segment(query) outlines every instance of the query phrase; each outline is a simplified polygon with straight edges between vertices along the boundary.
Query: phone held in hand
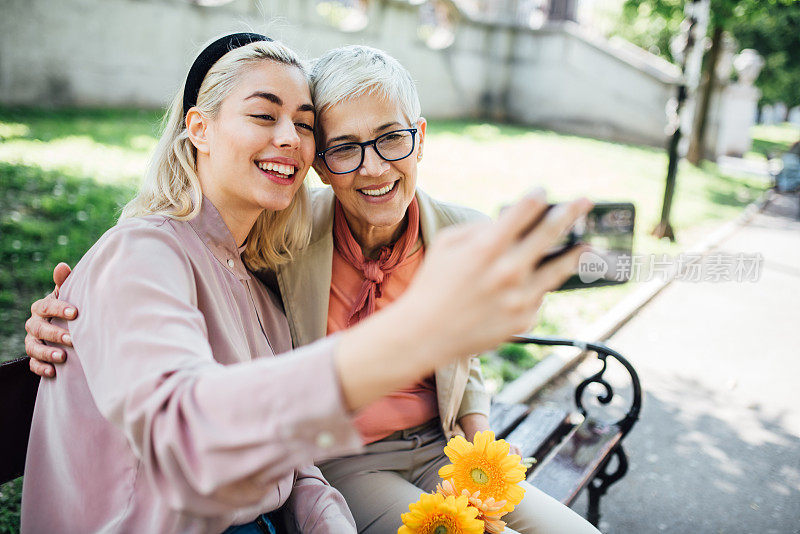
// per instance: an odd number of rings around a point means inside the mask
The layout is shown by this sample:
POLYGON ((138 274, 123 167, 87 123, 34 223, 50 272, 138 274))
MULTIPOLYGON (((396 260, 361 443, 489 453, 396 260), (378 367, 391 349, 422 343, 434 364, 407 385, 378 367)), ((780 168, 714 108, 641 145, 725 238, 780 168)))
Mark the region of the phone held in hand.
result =
POLYGON ((621 284, 629 281, 632 273, 632 256, 635 208, 631 202, 598 202, 587 215, 578 220, 558 248, 550 256, 555 256, 578 244, 590 245, 591 250, 581 254, 577 273, 568 279, 558 290, 577 289, 621 284))

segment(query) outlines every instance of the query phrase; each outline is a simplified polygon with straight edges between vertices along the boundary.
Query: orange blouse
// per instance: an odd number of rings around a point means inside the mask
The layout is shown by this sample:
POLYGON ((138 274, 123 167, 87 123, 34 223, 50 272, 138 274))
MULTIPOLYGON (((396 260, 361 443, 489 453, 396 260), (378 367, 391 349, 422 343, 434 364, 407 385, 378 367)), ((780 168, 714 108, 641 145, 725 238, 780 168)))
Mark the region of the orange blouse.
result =
MULTIPOLYGON (((397 431, 420 425, 438 416, 438 410, 435 379, 432 375, 422 381, 409 387, 398 390, 361 409, 357 414, 354 422, 357 430, 361 433, 365 444, 379 440, 397 431)), ((361 272, 345 261, 334 247, 332 266, 332 278, 329 305, 327 328, 328 335, 346 328, 349 314, 355 303, 355 299, 360 290, 363 278, 361 272)), ((423 260, 423 246, 402 261, 396 270, 386 277, 381 286, 380 296, 376 300, 376 311, 390 304, 405 291, 423 260)))

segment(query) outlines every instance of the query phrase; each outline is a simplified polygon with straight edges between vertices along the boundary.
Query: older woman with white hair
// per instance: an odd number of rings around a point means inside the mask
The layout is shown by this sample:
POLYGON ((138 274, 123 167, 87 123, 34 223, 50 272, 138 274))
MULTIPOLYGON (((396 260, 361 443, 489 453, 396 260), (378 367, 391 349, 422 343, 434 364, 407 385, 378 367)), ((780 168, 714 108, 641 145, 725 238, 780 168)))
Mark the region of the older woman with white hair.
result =
MULTIPOLYGON (((445 227, 486 218, 476 211, 432 199, 417 187, 418 162, 423 158, 426 128, 415 85, 408 71, 386 52, 363 46, 350 46, 331 50, 318 59, 311 70, 311 88, 318 114, 317 157, 314 167, 323 182, 332 187, 312 192, 313 222, 311 242, 295 260, 279 267, 277 278, 296 347, 349 328, 392 303, 404 293, 417 272, 434 236, 445 227)), ((471 439, 477 431, 489 430, 489 396, 484 387, 477 357, 438 367, 435 372, 364 407, 357 414, 355 423, 366 445, 363 453, 318 464, 330 483, 344 494, 360 532, 385 533, 398 528, 401 514, 424 492, 433 492, 439 479, 438 469, 449 462, 443 451, 447 439, 459 433, 471 439)), ((525 499, 505 519, 518 532, 597 532, 588 521, 525 482, 525 499)))

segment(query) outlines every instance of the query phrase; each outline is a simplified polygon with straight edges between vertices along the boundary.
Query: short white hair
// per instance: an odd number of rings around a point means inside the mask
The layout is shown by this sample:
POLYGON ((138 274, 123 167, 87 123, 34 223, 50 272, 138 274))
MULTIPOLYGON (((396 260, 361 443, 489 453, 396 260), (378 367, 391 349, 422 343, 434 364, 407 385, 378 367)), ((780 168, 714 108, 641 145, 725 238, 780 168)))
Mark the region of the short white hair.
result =
POLYGON ((351 45, 330 50, 314 62, 310 74, 310 83, 312 95, 318 114, 322 114, 325 110, 342 102, 365 95, 377 95, 391 102, 396 102, 401 112, 410 125, 414 123, 421 117, 421 108, 416 86, 409 72, 394 58, 382 50, 362 45, 351 45))

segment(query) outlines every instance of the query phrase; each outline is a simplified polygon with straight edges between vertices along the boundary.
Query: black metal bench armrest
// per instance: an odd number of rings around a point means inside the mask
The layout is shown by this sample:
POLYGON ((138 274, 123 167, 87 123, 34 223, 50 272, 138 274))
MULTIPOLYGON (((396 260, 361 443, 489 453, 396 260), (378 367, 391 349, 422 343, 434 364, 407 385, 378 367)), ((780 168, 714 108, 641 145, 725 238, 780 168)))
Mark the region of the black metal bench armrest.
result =
POLYGON ((582 381, 575 390, 575 399, 576 407, 586 417, 587 412, 583 405, 582 399, 583 393, 588 385, 592 383, 601 384, 605 390, 605 394, 598 395, 597 400, 602 404, 610 403, 614 395, 613 388, 603 377, 607 367, 607 358, 610 356, 618 361, 627 371, 631 378, 633 395, 631 405, 625 416, 614 424, 620 428, 623 437, 628 433, 639 417, 642 399, 641 387, 638 374, 628 360, 617 352, 603 344, 561 338, 524 335, 513 336, 510 341, 514 343, 543 345, 544 346, 570 346, 596 353, 598 358, 604 364, 598 372, 582 381))
POLYGON ((0 484, 21 476, 24 469, 28 440, 36 397, 40 378, 29 370, 29 358, 26 357, 0 363, 0 437, 0 484))

